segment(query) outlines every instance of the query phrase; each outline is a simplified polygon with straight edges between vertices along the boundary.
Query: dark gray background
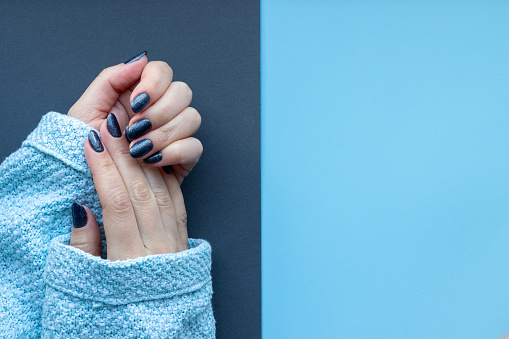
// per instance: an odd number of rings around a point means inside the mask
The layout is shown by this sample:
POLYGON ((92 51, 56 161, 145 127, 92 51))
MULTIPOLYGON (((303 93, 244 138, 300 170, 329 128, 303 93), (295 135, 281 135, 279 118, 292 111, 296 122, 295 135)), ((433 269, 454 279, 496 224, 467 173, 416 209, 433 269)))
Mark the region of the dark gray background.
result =
POLYGON ((213 302, 218 338, 261 338, 260 187, 260 138, 259 1, 223 1, 88 1, 84 3, 20 1, 0 1, 1 83, 0 161, 19 148, 23 140, 37 125, 42 115, 51 110, 66 113, 100 71, 104 68, 124 61, 143 50, 148 50, 149 60, 164 60, 174 69, 174 79, 187 82, 193 91, 192 105, 202 114, 202 126, 197 136, 204 144, 204 153, 200 161, 183 185, 188 212, 190 237, 205 238, 211 243, 213 251, 213 302))

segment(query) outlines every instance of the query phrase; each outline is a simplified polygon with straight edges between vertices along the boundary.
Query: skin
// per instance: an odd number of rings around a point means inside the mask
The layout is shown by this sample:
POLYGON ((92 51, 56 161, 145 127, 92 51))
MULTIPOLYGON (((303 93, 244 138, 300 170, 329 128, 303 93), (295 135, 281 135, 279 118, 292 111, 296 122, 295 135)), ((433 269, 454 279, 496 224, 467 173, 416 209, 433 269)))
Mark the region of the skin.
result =
MULTIPOLYGON (((68 115, 88 124, 99 131, 104 148, 103 152, 95 152, 87 139, 85 143, 85 154, 103 210, 103 221, 107 244, 107 259, 115 261, 157 254, 174 253, 187 249, 187 216, 180 185, 198 161, 203 151, 202 143, 192 136, 200 127, 201 117, 197 110, 191 107, 192 92, 185 83, 172 81, 173 71, 166 63, 159 61, 148 62, 145 55, 141 59, 129 64, 121 64, 104 69, 69 111, 68 115), (149 138, 155 146, 143 159, 158 151, 162 153, 164 159, 154 164, 145 164, 141 158, 135 159, 130 156, 128 147, 138 141, 149 138), (125 136, 125 127, 143 118, 149 119, 152 123, 152 129, 128 145, 125 136), (131 102, 139 93, 149 93, 150 102, 142 111, 136 114, 131 110, 131 102), (123 132, 121 137, 115 138, 107 131, 106 120, 109 113, 114 113, 123 132), (162 166, 172 165, 172 174, 164 173, 162 166)), ((98 224, 92 212, 86 207, 88 222, 83 228, 72 228, 70 245, 96 256, 101 256, 101 239, 98 224)))

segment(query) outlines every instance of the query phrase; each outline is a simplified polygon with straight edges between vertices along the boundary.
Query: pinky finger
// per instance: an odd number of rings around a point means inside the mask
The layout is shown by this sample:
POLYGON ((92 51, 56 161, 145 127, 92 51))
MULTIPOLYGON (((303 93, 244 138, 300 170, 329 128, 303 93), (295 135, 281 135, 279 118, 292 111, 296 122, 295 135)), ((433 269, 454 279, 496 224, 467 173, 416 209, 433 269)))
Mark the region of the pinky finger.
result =
POLYGON ((180 165, 178 164, 176 165, 162 167, 165 172, 170 174, 173 173, 179 183, 179 185, 181 185, 184 179, 191 172, 180 165))
POLYGON ((163 174, 162 176, 168 189, 173 205, 177 225, 177 229, 180 237, 181 243, 180 249, 181 251, 189 249, 188 248, 187 217, 187 215, 183 195, 180 187, 180 183, 175 174, 168 170, 168 167, 175 167, 173 166, 169 166, 167 167, 163 167, 163 171, 167 174, 163 174))

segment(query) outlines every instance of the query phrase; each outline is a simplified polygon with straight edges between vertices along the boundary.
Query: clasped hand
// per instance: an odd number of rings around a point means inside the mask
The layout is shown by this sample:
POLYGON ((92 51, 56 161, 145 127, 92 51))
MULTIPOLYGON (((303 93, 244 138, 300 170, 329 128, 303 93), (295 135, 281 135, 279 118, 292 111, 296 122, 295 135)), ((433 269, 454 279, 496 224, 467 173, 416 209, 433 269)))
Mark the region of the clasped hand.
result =
MULTIPOLYGON (((173 71, 166 63, 158 61, 149 62, 144 52, 129 61, 103 70, 67 114, 86 123, 100 132, 91 131, 85 145, 85 155, 93 177, 94 183, 103 211, 103 222, 107 245, 107 259, 114 261, 150 255, 179 252, 188 249, 187 216, 180 185, 200 158, 203 148, 199 140, 190 136, 200 128, 201 118, 196 109, 189 107, 193 93, 184 82, 172 82, 173 71)), ((73 225, 70 244, 98 257, 101 252, 101 238, 97 220, 89 208, 75 203, 73 207, 73 225)))

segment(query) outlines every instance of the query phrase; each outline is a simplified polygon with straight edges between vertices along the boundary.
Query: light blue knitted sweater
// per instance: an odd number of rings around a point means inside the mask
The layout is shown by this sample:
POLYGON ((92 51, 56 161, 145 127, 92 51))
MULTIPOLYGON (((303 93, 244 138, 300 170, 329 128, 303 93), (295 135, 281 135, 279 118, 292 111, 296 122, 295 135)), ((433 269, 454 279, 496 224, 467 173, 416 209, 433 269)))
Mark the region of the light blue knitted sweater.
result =
POLYGON ((102 255, 105 259, 106 251, 101 209, 82 147, 91 127, 78 120, 55 112, 49 112, 42 119, 38 126, 23 143, 21 148, 6 159, 0 166, 0 338, 215 338, 215 324, 211 304, 212 289, 210 272, 211 264, 211 249, 208 242, 198 239, 189 239, 189 249, 181 253, 157 255, 115 262, 93 256, 69 245, 71 226, 71 206, 74 201, 88 206, 95 214, 100 225, 103 242, 102 255))

